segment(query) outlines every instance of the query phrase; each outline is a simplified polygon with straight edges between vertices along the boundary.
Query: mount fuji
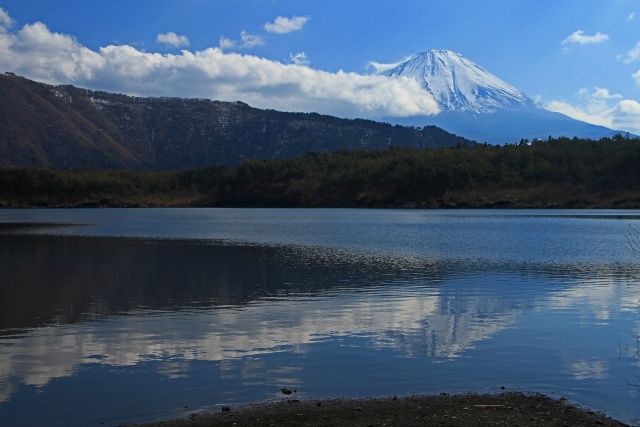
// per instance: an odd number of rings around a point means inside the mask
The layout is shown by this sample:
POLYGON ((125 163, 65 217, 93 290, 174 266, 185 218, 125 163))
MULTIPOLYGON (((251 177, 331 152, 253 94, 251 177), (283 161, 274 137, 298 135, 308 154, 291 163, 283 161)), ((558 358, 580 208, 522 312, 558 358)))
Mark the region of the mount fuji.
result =
POLYGON ((545 139, 550 136, 557 137, 561 136, 599 139, 599 138, 625 132, 610 129, 576 120, 562 114, 548 111, 517 89, 460 54, 452 51, 434 49, 427 52, 418 53, 406 61, 379 74, 389 77, 407 77, 415 79, 437 102, 441 112, 435 116, 424 116, 405 118, 384 119, 397 124, 417 126, 434 125, 441 127, 448 131, 475 141, 501 144, 518 142, 522 139, 545 139))

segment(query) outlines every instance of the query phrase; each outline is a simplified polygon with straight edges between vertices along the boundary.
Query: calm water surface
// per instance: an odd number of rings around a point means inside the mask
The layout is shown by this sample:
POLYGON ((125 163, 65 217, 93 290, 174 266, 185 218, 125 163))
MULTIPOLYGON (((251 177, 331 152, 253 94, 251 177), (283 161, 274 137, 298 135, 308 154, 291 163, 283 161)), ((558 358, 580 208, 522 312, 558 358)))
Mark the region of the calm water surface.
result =
POLYGON ((565 398, 630 423, 640 418, 640 256, 628 248, 629 235, 640 231, 640 211, 454 211, 311 209, 89 209, 85 210, 0 210, 0 425, 112 425, 165 419, 240 403, 282 399, 281 386, 298 390, 296 398, 357 397, 414 393, 527 391, 565 398))

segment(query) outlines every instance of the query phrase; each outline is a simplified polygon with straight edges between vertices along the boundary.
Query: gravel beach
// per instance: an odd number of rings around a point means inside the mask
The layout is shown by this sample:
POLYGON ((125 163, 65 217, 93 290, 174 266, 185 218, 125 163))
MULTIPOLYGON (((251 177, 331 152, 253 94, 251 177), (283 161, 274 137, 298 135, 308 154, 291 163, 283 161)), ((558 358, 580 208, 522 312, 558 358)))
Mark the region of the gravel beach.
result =
POLYGON ((608 417, 604 414, 572 405, 564 399, 553 399, 544 395, 508 392, 499 394, 480 394, 440 395, 355 399, 298 400, 288 399, 277 402, 253 404, 236 407, 225 407, 215 413, 193 415, 184 419, 146 424, 142 426, 184 427, 217 426, 409 426, 622 426, 628 425, 608 417))

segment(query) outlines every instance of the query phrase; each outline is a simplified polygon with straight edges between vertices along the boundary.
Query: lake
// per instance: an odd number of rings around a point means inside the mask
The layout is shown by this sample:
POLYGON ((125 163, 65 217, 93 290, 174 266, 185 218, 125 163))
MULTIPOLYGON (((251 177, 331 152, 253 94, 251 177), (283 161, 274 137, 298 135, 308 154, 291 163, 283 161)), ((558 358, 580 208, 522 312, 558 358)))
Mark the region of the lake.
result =
POLYGON ((286 399, 380 396, 441 393, 518 391, 543 393, 603 412, 622 421, 636 423, 640 415, 640 255, 629 248, 629 239, 640 232, 640 211, 602 210, 428 210, 286 209, 46 209, 38 210, 0 210, 0 426, 43 425, 113 425, 167 419, 242 403, 286 399), (297 390, 291 397, 282 395, 281 386, 297 390))

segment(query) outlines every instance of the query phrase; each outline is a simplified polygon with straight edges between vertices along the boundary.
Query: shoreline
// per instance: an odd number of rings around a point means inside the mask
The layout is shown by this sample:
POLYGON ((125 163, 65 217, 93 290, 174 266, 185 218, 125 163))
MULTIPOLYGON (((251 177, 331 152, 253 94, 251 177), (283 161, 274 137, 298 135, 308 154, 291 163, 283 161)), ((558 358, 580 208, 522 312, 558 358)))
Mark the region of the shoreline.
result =
POLYGON ((196 414, 181 419, 138 424, 138 427, 266 426, 306 426, 310 427, 325 426, 485 426, 489 425, 504 426, 630 426, 621 421, 608 417, 603 413, 573 405, 563 398, 555 399, 542 394, 514 392, 504 392, 497 394, 462 394, 414 395, 403 397, 326 399, 316 400, 304 400, 290 399, 236 406, 223 406, 221 411, 196 414))

